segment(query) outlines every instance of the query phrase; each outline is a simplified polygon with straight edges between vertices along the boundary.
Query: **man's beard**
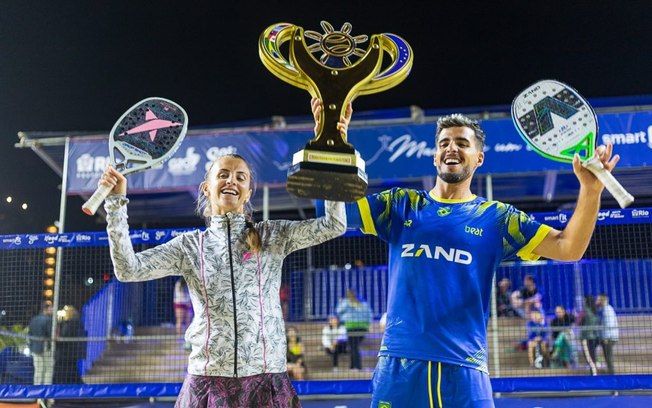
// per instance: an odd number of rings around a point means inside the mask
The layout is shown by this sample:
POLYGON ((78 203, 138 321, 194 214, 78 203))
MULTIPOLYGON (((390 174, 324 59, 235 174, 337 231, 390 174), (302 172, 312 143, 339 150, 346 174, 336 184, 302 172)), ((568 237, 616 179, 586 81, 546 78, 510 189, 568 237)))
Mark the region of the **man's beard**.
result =
POLYGON ((461 172, 454 173, 450 172, 442 172, 438 167, 438 177, 447 183, 452 184, 456 184, 466 180, 472 175, 468 168, 465 167, 461 172))

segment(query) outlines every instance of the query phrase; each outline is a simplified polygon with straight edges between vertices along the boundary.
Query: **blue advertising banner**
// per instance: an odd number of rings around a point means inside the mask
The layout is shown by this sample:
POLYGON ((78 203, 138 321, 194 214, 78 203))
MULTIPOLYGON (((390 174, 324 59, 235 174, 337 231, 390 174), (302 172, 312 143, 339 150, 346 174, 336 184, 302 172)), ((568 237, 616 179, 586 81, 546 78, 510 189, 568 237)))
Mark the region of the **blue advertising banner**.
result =
MULTIPOLYGON (((108 237, 106 232, 72 232, 57 234, 24 234, 0 235, 0 250, 55 247, 75 247, 108 246, 108 237)), ((620 209, 599 210, 596 225, 600 226, 611 225, 646 224, 652 223, 652 208, 628 208, 620 209)), ((130 231, 130 237, 133 244, 160 244, 166 242, 183 233, 194 230, 196 228, 180 228, 182 229, 148 230, 136 230, 130 231)), ((556 228, 564 228, 573 212, 552 212, 550 213, 535 213, 529 214, 530 218, 556 228)), ((362 235, 359 230, 349 230, 344 237, 349 237, 362 235)))
MULTIPOLYGON (((312 137, 312 129, 305 130, 235 131, 228 134, 209 134, 188 136, 176 154, 160 168, 129 176, 130 192, 157 192, 187 190, 195 190, 203 178, 208 164, 218 156, 228 153, 237 153, 247 158, 253 166, 259 183, 285 184, 293 153, 303 148, 312 137)), ((349 140, 365 159, 369 180, 399 179, 434 175, 433 158, 435 152, 434 137, 435 124, 414 124, 358 128, 352 128, 349 133, 349 140)), ((570 165, 545 159, 534 152, 524 143, 509 119, 493 119, 480 122, 488 137, 485 151, 486 159, 484 165, 478 169, 477 174, 489 174, 535 172, 550 170, 572 170, 570 165)), ((652 112, 604 114, 598 116, 600 131, 599 143, 614 143, 615 151, 622 157, 618 167, 639 167, 652 164, 652 112)), ((92 193, 96 188, 98 179, 108 162, 108 142, 104 140, 73 139, 70 146, 68 194, 92 193)))

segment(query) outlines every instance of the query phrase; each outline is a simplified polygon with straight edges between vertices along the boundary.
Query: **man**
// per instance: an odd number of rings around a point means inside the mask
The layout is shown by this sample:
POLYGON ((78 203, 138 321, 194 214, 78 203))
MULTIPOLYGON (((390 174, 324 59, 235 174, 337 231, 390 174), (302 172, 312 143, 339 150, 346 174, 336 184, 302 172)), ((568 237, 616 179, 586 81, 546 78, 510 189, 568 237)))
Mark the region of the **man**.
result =
POLYGON ((598 309, 598 313, 602 327, 600 344, 606 361, 609 374, 614 374, 615 372, 613 361, 613 348, 619 337, 619 328, 616 314, 613 308, 609 303, 609 298, 606 293, 602 293, 597 297, 596 304, 598 309))
POLYGON ((41 313, 32 318, 29 325, 28 332, 30 339, 30 349, 33 359, 34 371, 33 384, 37 385, 52 384, 53 366, 54 365, 50 339, 51 338, 52 318, 53 311, 52 304, 48 302, 43 302, 41 306, 41 313))
MULTIPOLYGON (((362 198, 348 209, 349 227, 360 226, 363 232, 376 235, 389 243, 389 271, 387 324, 373 380, 372 407, 494 407, 488 372, 486 331, 494 271, 503 259, 514 256, 533 261, 540 257, 568 261, 580 260, 588 245, 596 222, 603 186, 595 176, 582 166, 578 156, 574 158, 573 169, 581 185, 576 209, 564 230, 560 231, 531 220, 526 214, 509 205, 475 196, 470 190, 473 174, 484 162, 485 134, 477 122, 456 114, 439 119, 435 137, 436 151, 434 161, 437 173, 436 185, 430 192, 396 188, 362 198)), ((597 149, 596 153, 607 171, 611 171, 619 160, 618 156, 611 157, 612 149, 611 145, 597 149)), ((337 126, 345 135, 350 118, 351 108, 337 126)), ((313 114, 318 121, 322 107, 319 100, 312 100, 313 114)))
POLYGON ((535 309, 540 310, 543 314, 542 303, 542 295, 536 285, 535 278, 531 275, 525 275, 523 283, 523 287, 512 293, 512 304, 516 312, 520 317, 525 318, 529 317, 531 310, 535 309))

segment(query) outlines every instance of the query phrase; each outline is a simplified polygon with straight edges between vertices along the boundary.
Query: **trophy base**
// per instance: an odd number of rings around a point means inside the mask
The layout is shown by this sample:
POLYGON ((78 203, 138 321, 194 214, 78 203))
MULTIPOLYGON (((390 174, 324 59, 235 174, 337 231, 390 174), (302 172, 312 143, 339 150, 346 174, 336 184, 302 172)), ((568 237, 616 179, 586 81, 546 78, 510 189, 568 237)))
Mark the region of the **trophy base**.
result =
POLYGON ((320 199, 335 201, 352 202, 364 197, 368 185, 366 172, 358 167, 354 166, 331 165, 322 163, 301 162, 294 165, 288 170, 287 191, 292 195, 303 198, 320 199))

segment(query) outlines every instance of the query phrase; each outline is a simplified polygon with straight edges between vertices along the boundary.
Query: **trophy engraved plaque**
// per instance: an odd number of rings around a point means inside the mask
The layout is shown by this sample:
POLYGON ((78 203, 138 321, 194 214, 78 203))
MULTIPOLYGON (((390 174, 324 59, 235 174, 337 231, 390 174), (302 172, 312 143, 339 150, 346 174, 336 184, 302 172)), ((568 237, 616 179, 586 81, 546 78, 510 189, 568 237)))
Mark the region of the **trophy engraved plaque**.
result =
POLYGON ((409 73, 413 62, 413 55, 409 44, 397 35, 387 33, 372 35, 370 39, 365 35, 351 36, 352 25, 346 22, 338 32, 328 22, 322 21, 321 25, 325 33, 304 30, 300 27, 287 23, 280 23, 269 26, 262 34, 259 41, 259 54, 263 63, 275 76, 292 85, 308 91, 312 97, 320 99, 324 103, 315 137, 306 144, 305 148, 294 154, 292 165, 288 172, 287 191, 298 197, 324 199, 338 201, 354 201, 364 196, 368 185, 364 160, 337 127, 340 117, 345 114, 348 104, 358 95, 377 93, 395 86, 405 79, 409 73), (366 49, 357 48, 359 44, 366 42, 370 40, 366 49), (287 58, 280 49, 285 43, 289 44, 284 48, 287 58), (308 46, 308 39, 315 42, 308 46), (314 54, 322 52, 318 59, 314 54))

